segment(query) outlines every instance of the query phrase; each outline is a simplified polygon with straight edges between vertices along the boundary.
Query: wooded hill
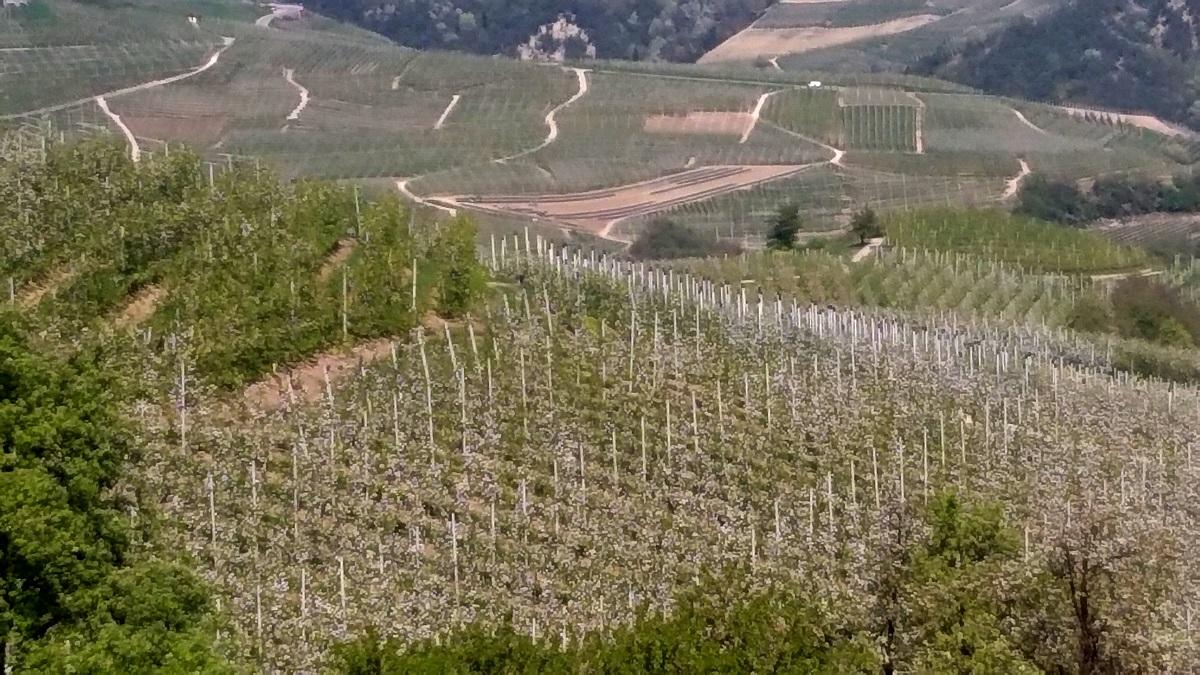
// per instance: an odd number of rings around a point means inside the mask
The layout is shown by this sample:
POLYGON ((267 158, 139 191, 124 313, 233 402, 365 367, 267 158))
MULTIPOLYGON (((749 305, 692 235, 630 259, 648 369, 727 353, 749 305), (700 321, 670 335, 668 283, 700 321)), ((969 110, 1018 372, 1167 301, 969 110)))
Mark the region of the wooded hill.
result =
POLYGON ((769 5, 771 0, 571 0, 564 2, 548 0, 405 0, 393 3, 376 0, 317 0, 306 5, 317 13, 364 26, 409 47, 465 50, 485 54, 514 54, 517 45, 526 43, 539 28, 564 16, 585 30, 587 37, 570 40, 565 46, 571 55, 582 55, 588 43, 595 46, 598 57, 640 60, 649 58, 676 61, 691 61, 752 22, 769 5))
POLYGON ((1200 51, 1200 25, 1194 17, 1200 12, 1200 2, 1163 0, 1089 0, 1073 2, 1035 21, 1022 20, 987 38, 964 46, 948 46, 915 64, 913 71, 959 81, 993 93, 1040 101, 1086 103, 1121 110, 1148 112, 1195 128, 1200 127, 1200 80, 1196 62, 1200 51))

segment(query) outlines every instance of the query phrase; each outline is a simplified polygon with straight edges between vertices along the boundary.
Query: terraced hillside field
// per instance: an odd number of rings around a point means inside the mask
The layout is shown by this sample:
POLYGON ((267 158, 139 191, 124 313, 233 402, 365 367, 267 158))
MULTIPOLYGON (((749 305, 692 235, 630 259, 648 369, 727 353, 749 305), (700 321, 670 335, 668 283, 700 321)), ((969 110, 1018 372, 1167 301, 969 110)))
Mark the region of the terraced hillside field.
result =
MULTIPOLYGON (((598 63, 559 67, 455 54, 415 52, 321 18, 262 15, 251 22, 244 8, 230 8, 192 28, 192 41, 163 42, 182 28, 164 23, 141 42, 0 49, 0 77, 21 83, 0 91, 9 126, 51 124, 62 134, 90 134, 104 128, 125 138, 133 155, 159 152, 172 143, 185 143, 200 151, 217 171, 239 158, 268 163, 287 177, 318 177, 399 188, 404 197, 447 213, 461 207, 507 223, 532 217, 570 232, 629 240, 646 220, 663 214, 755 244, 768 214, 781 200, 805 204, 810 230, 832 230, 843 226, 850 211, 866 203, 885 210, 951 203, 978 205, 1008 201, 1030 170, 1077 180, 1120 171, 1164 176, 1190 160, 1187 140, 1025 103, 950 91, 956 88, 913 78, 811 74, 821 85, 771 69, 761 71, 598 63), (737 180, 633 196, 647 180, 690 180, 693 171, 729 169, 743 175, 737 180), (593 203, 595 194, 609 191, 621 195, 612 203, 593 203), (547 209, 545 195, 566 195, 559 208, 547 209)), ((63 17, 75 6, 67 0, 39 0, 63 17)), ((847 3, 839 21, 871 9, 847 3)))

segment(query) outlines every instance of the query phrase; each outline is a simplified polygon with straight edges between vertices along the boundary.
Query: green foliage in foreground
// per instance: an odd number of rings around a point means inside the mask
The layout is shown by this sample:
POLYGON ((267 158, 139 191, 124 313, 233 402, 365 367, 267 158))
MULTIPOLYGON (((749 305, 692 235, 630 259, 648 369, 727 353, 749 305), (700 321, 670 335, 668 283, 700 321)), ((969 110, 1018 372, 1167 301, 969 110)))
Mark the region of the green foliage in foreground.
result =
POLYGON ((1017 265, 1032 271, 1074 273, 1093 273, 1137 269, 1148 264, 1148 255, 1140 249, 1118 245, 1099 235, 996 210, 964 210, 943 209, 893 215, 884 225, 891 245, 917 249, 959 252, 1017 265))
MULTIPOLYGON (((1133 277, 1116 282, 1107 297, 1085 296, 1080 298, 1073 309, 1068 324, 1074 329, 1083 331, 1115 333, 1128 338, 1134 338, 1165 347, 1191 348, 1200 343, 1200 306, 1188 301, 1178 289, 1151 278, 1133 277)), ((1142 360, 1137 372, 1146 372, 1148 363, 1142 360)))
POLYGON ((115 411, 115 385, 102 374, 94 358, 84 353, 65 363, 35 353, 17 329, 12 315, 0 315, 0 671, 44 672, 222 672, 228 668, 215 649, 208 591, 190 571, 169 563, 132 558, 130 540, 133 533, 122 513, 123 502, 113 494, 125 466, 136 454, 115 411))
POLYGON ((807 589, 767 582, 743 569, 732 569, 706 579, 679 597, 670 615, 643 613, 631 625, 619 626, 606 635, 590 635, 564 647, 556 635, 537 641, 507 625, 491 628, 476 624, 454 635, 410 645, 382 639, 373 631, 336 649, 336 670, 351 675, 406 673, 861 673, 901 671, 955 673, 1119 672, 1123 666, 1117 651, 1123 636, 1104 635, 1104 617, 1116 595, 1111 563, 1096 558, 1086 533, 1077 545, 1065 544, 1046 560, 1022 561, 1017 533, 1010 529, 999 504, 970 502, 951 492, 932 499, 918 523, 896 512, 898 539, 869 583, 878 602, 872 607, 854 606, 841 597, 819 596, 807 589))

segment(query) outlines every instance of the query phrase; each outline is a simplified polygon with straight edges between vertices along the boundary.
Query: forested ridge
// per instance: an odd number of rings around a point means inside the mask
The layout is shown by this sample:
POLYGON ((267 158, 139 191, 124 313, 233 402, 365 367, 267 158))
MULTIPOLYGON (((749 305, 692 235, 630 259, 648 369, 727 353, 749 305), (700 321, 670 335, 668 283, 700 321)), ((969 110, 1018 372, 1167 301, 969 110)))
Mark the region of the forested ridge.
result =
MULTIPOLYGON (((750 24, 770 4, 772 0, 569 0, 561 3, 548 0, 317 0, 306 5, 324 15, 364 26, 410 47, 425 49, 453 49, 485 54, 516 54, 516 46, 527 43, 538 28, 564 17, 583 29, 600 58, 643 60, 693 61, 715 45, 750 24)), ((568 55, 580 55, 587 46, 579 37, 565 45, 568 55)))
POLYGON ((1090 104, 1115 110, 1145 112, 1200 129, 1200 60, 1200 22, 1200 1, 1148 0, 1076 0, 1034 21, 1024 19, 980 41, 960 46, 947 45, 915 64, 911 71, 942 77, 974 86, 989 92, 1047 102, 1090 104))

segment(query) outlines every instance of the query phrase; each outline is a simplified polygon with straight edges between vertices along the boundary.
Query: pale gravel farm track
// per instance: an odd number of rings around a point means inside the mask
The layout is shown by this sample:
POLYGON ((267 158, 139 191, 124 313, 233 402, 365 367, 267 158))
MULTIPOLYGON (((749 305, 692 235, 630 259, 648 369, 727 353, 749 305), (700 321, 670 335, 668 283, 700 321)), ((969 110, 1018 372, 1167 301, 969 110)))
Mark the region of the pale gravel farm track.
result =
POLYGON ((779 92, 780 90, 763 93, 759 98, 750 114, 750 120, 739 142, 740 144, 744 144, 748 141, 756 127, 761 115, 761 113, 768 99, 779 92))
POLYGON ((217 64, 221 55, 235 43, 235 37, 223 37, 224 44, 202 65, 190 71, 176 75, 135 85, 64 103, 19 113, 0 116, 0 120, 6 120, 52 113, 82 105, 101 97, 108 99, 182 81, 203 73, 217 64))
POLYGON ((436 122, 433 128, 435 130, 441 130, 449 117, 460 101, 462 96, 459 94, 455 94, 436 122))
POLYGON ((1023 182, 1032 172, 1028 163, 1023 159, 1019 159, 1020 166, 1020 170, 1018 174, 1007 182, 1005 192, 1003 193, 1002 200, 1011 199, 1017 195, 1023 182))
POLYGON ((1048 132, 1035 124, 1031 121, 1020 111, 1013 107, 1012 110, 1020 122, 1026 126, 1043 135, 1048 135, 1048 132))
POLYGON ((286 120, 298 120, 304 109, 308 106, 310 99, 310 91, 297 82, 294 78, 294 70, 290 68, 284 68, 284 76, 287 82, 293 86, 298 90, 300 97, 299 104, 287 115, 286 120))
POLYGON ((458 216, 458 210, 454 208, 445 206, 434 201, 428 200, 415 194, 409 189, 408 184, 412 179, 400 179, 395 182, 398 191, 405 197, 417 204, 446 212, 452 217, 458 216))
POLYGON ((110 109, 104 96, 96 96, 95 101, 98 106, 118 127, 126 139, 130 147, 130 159, 135 163, 140 162, 141 152, 139 144, 131 129, 125 124, 121 117, 110 109))

